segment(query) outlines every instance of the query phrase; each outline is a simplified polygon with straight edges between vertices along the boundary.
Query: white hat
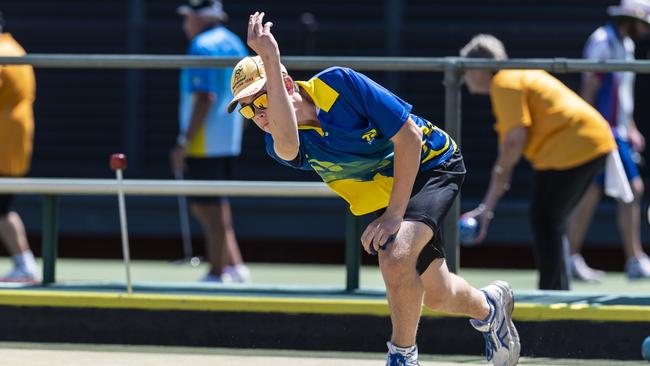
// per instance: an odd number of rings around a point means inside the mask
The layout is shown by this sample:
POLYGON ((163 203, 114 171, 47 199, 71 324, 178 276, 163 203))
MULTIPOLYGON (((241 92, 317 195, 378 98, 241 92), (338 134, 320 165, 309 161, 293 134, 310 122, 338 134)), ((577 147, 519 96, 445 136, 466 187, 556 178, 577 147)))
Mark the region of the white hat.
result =
POLYGON ((177 8, 177 13, 181 15, 186 15, 191 13, 218 18, 222 21, 226 21, 228 17, 227 13, 223 10, 223 6, 220 0, 188 0, 188 4, 182 5, 177 8))
POLYGON ((607 14, 614 17, 619 16, 630 17, 638 19, 649 24, 650 24, 650 0, 621 0, 620 6, 611 6, 607 8, 607 14))

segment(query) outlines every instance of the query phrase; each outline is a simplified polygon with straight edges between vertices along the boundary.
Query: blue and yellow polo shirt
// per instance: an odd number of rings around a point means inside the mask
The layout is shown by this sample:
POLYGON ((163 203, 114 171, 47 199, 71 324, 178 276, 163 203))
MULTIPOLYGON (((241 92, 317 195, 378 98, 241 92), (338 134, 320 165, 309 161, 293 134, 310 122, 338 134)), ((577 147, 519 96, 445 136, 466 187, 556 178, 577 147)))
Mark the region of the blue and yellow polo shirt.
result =
POLYGON ((356 215, 362 215, 387 207, 393 184, 393 145, 390 140, 400 129, 410 116, 423 132, 420 172, 432 169, 449 159, 457 148, 455 142, 443 131, 428 121, 411 113, 412 106, 366 76, 348 68, 332 67, 319 73, 308 81, 296 81, 310 96, 319 110, 317 114, 321 127, 299 126, 300 149, 298 157, 292 161, 286 161, 275 155, 272 135, 266 134, 266 145, 267 153, 284 165, 303 170, 314 170, 328 186, 349 203, 351 212, 356 215))

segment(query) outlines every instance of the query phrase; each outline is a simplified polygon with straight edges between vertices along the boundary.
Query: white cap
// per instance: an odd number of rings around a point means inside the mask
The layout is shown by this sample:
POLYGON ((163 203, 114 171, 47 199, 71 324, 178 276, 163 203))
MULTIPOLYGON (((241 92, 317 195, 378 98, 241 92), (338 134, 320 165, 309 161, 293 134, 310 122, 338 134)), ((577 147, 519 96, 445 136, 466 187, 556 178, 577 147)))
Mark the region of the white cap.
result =
POLYGON ((608 6, 607 11, 608 15, 616 17, 617 16, 622 16, 635 18, 647 23, 650 24, 650 0, 621 0, 620 6, 608 6))

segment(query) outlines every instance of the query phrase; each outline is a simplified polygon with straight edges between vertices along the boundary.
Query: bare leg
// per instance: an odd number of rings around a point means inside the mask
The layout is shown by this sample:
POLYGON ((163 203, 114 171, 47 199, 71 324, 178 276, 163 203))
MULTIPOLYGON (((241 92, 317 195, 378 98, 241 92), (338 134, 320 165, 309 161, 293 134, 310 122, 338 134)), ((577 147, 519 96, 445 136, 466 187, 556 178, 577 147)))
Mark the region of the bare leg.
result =
POLYGON ((620 234, 623 240, 624 253, 627 259, 639 256, 643 254, 640 235, 640 200, 643 194, 644 186, 642 179, 638 177, 631 182, 631 186, 635 197, 634 201, 630 203, 618 203, 618 225, 620 234))
POLYGON ((223 242, 226 243, 223 254, 226 261, 226 265, 235 266, 233 265, 243 264, 243 261, 239 246, 237 241, 233 225, 231 210, 228 200, 224 199, 221 205, 221 215, 223 222, 224 231, 223 242))
MULTIPOLYGON (((401 347, 408 347, 415 344, 416 334, 421 312, 424 292, 422 282, 417 273, 416 268, 417 256, 426 241, 426 232, 420 227, 415 225, 426 225, 408 221, 403 223, 394 242, 387 246, 387 250, 379 252, 379 264, 386 287, 388 303, 390 308, 393 333, 392 334, 391 343, 401 347)), ((427 227, 429 238, 432 231, 427 227)))
POLYGON ((570 215, 569 220, 569 225, 567 231, 567 235, 570 245, 570 254, 576 254, 580 253, 585 235, 593 216, 596 206, 601 198, 602 192, 598 185, 592 184, 585 193, 570 215))
POLYGON ((206 254, 211 266, 211 273, 218 276, 222 273, 225 263, 224 253, 225 249, 224 240, 225 230, 223 225, 221 204, 212 203, 192 203, 190 206, 193 213, 201 225, 205 236, 206 254))
POLYGON ((490 309, 487 303, 485 295, 479 290, 471 286, 461 277, 448 271, 446 263, 444 259, 436 259, 429 267, 422 276, 425 288, 424 304, 429 308, 436 311, 447 313, 462 314, 477 319, 485 319, 489 314, 490 309))
POLYGON ((466 314, 472 317, 483 319, 489 315, 489 307, 484 296, 480 291, 473 289, 463 280, 456 276, 451 276, 446 267, 444 260, 435 260, 421 278, 417 273, 416 264, 420 251, 433 235, 431 229, 423 223, 410 221, 405 221, 402 226, 395 240, 386 250, 379 253, 379 263, 386 287, 393 328, 391 343, 401 347, 407 347, 415 344, 418 323, 420 318, 422 305, 426 290, 428 302, 435 304, 436 310, 466 314), (436 282, 445 283, 442 287, 436 282), (462 301, 469 301, 465 305, 462 301))
POLYGON ((5 216, 0 219, 0 238, 4 243, 10 255, 14 256, 23 252, 30 250, 24 225, 19 215, 15 212, 11 211, 5 216))

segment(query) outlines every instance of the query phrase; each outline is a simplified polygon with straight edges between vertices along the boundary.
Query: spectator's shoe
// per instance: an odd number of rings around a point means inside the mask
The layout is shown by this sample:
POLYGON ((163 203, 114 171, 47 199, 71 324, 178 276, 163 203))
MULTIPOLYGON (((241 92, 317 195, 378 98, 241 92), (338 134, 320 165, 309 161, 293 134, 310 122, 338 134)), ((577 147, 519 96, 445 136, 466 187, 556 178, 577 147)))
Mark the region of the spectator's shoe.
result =
POLYGON ((604 271, 594 269, 588 266, 585 261, 581 254, 573 254, 570 258, 570 271, 572 279, 579 281, 589 282, 593 283, 600 282, 605 273, 604 271))
POLYGON ((418 352, 417 345, 404 354, 396 349, 398 348, 390 342, 387 342, 388 349, 386 366, 420 366, 417 359, 418 357, 418 352))
POLYGON ((250 271, 247 266, 243 264, 232 266, 226 266, 223 271, 221 278, 224 283, 251 283, 251 276, 250 271))
POLYGON ((207 272, 203 277, 199 279, 199 282, 206 283, 222 283, 222 279, 221 276, 215 275, 211 272, 207 272))
POLYGON ((643 254, 642 256, 634 257, 627 260, 625 267, 626 274, 629 279, 646 279, 650 278, 650 259, 647 255, 643 254))
POLYGON ((0 282, 21 282, 30 283, 38 281, 38 276, 35 269, 29 269, 25 267, 14 267, 13 269, 0 278, 0 282))
POLYGON ((503 281, 496 281, 482 289, 485 294, 488 301, 493 309, 493 313, 490 320, 484 321, 476 319, 471 319, 470 322, 473 327, 482 333, 485 341, 485 349, 486 357, 488 362, 492 361, 495 366, 512 366, 517 364, 520 352, 520 345, 519 336, 512 319, 512 314, 514 307, 514 298, 512 290, 509 284, 503 281))

